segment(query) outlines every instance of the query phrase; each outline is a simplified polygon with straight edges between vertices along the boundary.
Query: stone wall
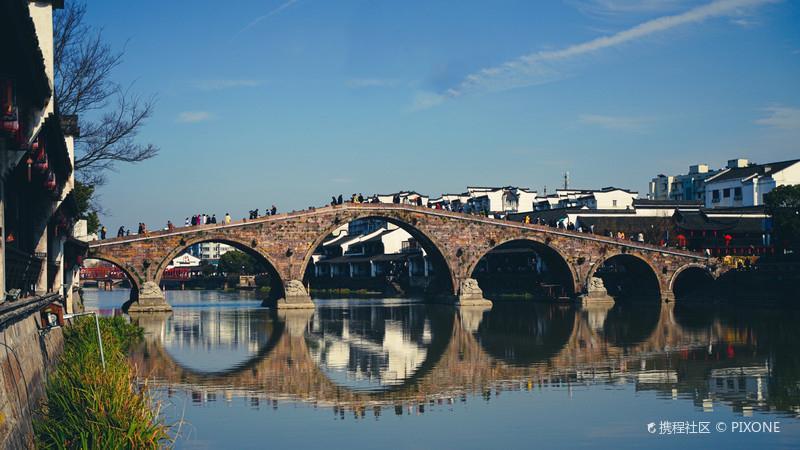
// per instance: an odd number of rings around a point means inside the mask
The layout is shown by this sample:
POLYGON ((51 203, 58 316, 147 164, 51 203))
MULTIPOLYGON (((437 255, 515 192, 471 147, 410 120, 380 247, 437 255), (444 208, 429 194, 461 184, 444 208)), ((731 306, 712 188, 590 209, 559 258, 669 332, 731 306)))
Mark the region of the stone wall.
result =
POLYGON ((46 377, 54 368, 63 348, 63 338, 62 329, 55 328, 43 335, 39 334, 38 315, 36 310, 16 319, 0 331, 0 447, 10 449, 34 448, 32 424, 32 417, 44 398, 46 377))

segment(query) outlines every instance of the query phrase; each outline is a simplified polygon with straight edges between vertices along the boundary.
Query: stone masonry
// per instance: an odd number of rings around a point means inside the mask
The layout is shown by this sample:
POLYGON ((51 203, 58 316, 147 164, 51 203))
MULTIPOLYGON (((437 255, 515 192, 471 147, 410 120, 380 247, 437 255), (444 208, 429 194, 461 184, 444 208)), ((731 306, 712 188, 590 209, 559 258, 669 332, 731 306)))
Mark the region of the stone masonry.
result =
POLYGON ((314 250, 336 228, 353 220, 370 217, 382 218, 405 229, 420 242, 432 258, 446 268, 446 291, 451 298, 472 304, 482 303, 480 289, 470 276, 483 255, 499 245, 516 240, 532 241, 549 248, 565 262, 571 274, 572 286, 566 286, 571 295, 586 294, 593 274, 607 259, 620 254, 630 255, 646 263, 658 279, 662 300, 667 301, 674 299, 672 287, 678 274, 687 268, 697 267, 717 276, 715 262, 700 254, 611 239, 601 236, 556 229, 544 226, 499 220, 421 207, 391 204, 346 204, 277 215, 228 224, 211 224, 91 242, 88 257, 113 262, 126 272, 144 310, 169 309, 158 287, 164 270, 169 263, 193 244, 211 241, 225 243, 261 257, 268 262, 277 278, 281 280, 284 295, 278 302, 278 307, 300 308, 313 306, 302 280, 314 250))

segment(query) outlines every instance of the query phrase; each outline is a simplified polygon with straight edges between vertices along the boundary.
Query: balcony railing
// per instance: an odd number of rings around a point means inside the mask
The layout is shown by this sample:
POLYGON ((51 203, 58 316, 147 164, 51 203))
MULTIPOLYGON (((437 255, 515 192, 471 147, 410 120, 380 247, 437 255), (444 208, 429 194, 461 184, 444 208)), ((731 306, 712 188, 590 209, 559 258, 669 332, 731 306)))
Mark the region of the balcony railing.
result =
POLYGON ((43 259, 30 254, 25 253, 9 247, 6 251, 6 290, 19 289, 23 297, 34 293, 36 284, 42 268, 43 259))

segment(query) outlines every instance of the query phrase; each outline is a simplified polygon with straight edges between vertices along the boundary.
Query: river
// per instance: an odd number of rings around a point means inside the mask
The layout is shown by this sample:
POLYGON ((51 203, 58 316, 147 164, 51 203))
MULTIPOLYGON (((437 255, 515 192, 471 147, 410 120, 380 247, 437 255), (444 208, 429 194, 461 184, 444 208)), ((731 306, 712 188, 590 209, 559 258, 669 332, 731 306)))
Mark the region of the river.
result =
MULTIPOLYGON (((800 312, 741 307, 627 304, 588 308, 540 303, 496 303, 492 309, 458 308, 405 299, 318 299, 315 311, 272 311, 249 292, 167 291, 167 300, 175 308, 172 313, 132 317, 146 330, 145 340, 129 355, 142 377, 146 377, 166 421, 174 426, 177 448, 570 448, 583 447, 648 448, 798 448, 800 444, 800 331, 797 326, 800 312)), ((129 292, 85 290, 86 308, 116 315, 129 292)))

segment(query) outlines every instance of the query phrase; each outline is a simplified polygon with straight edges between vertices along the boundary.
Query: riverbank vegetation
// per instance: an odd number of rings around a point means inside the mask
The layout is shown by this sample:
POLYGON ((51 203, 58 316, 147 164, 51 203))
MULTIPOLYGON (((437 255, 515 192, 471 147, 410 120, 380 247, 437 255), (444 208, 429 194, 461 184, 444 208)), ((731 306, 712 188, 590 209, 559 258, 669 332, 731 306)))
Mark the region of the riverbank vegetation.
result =
POLYGON ((167 426, 160 420, 146 389, 138 389, 134 383, 134 373, 126 357, 128 347, 142 338, 142 329, 126 322, 122 317, 104 318, 100 321, 106 365, 103 369, 99 352, 94 317, 83 317, 77 319, 72 325, 64 328, 64 352, 55 372, 49 376, 46 389, 47 399, 34 422, 34 427, 38 448, 96 448, 111 449, 134 448, 159 448, 171 442, 167 426))

